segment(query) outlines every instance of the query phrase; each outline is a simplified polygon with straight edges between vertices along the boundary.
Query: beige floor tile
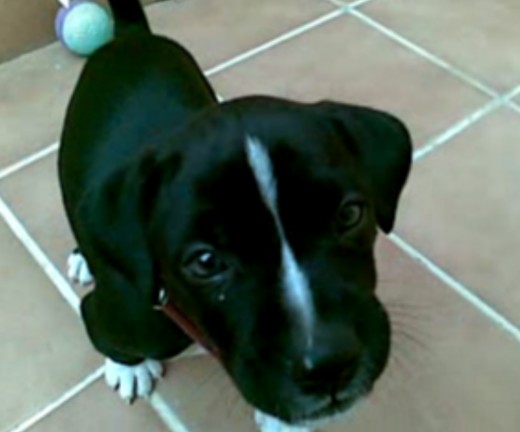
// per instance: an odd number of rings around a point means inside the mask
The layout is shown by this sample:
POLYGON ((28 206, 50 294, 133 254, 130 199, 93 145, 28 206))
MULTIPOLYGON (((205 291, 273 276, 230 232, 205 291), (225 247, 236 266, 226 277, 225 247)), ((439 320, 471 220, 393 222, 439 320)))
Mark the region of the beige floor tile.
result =
POLYGON ((69 54, 58 43, 47 47, 0 66, 0 130, 2 134, 0 141, 0 168, 3 168, 36 151, 54 142, 59 138, 66 105, 79 72, 81 61, 69 54))
POLYGON ((520 293, 518 289, 520 245, 517 234, 520 217, 520 202, 518 198, 518 185, 520 181, 520 151, 518 144, 520 137, 520 115, 505 109, 487 117, 423 160, 417 163, 402 203, 397 231, 407 240, 462 282, 475 290, 485 299, 509 317, 520 323, 520 293))
POLYGON ((143 401, 139 401, 131 406, 125 404, 107 387, 103 381, 98 381, 77 396, 34 427, 29 430, 33 432, 63 432, 67 431, 82 432, 145 432, 168 432, 168 430, 149 405, 143 401))
POLYGON ((0 274, 2 278, 2 287, 0 291, 0 355, 2 359, 2 366, 0 370, 0 431, 5 431, 34 414, 82 379, 95 368, 100 359, 91 347, 78 318, 19 242, 4 224, 0 221, 0 274))
POLYGON ((169 364, 166 378, 159 384, 158 391, 176 412, 180 418, 188 427, 191 432, 257 432, 253 420, 253 410, 245 403, 232 384, 230 380, 217 361, 208 355, 175 361, 169 364))
POLYGON ((330 98, 346 102, 372 105, 399 114, 411 128, 417 147, 488 101, 481 94, 434 66, 351 17, 343 17, 316 29, 218 75, 213 78, 218 91, 228 97, 262 93, 308 101, 330 98))
POLYGON ((518 22, 520 15, 520 3, 515 0, 496 0, 491 2, 487 0, 395 0, 371 2, 363 8, 368 14, 399 33, 498 90, 503 92, 520 83, 520 57, 516 54, 520 48, 520 29, 518 22))
MULTIPOLYGON (((66 218, 61 198, 57 176, 57 155, 53 154, 6 178, 0 182, 0 195, 21 221, 30 234, 49 257, 60 271, 66 272, 66 260, 68 255, 76 245, 66 218)), ((80 288, 79 293, 84 293, 84 290, 80 288)))
POLYGON ((159 34, 164 34, 177 40, 189 49, 202 67, 208 68, 270 40, 294 28, 333 10, 336 6, 324 0, 264 0, 260 1, 250 0, 228 0, 224 2, 217 0, 174 0, 151 6, 147 13, 151 20, 154 31, 159 34))

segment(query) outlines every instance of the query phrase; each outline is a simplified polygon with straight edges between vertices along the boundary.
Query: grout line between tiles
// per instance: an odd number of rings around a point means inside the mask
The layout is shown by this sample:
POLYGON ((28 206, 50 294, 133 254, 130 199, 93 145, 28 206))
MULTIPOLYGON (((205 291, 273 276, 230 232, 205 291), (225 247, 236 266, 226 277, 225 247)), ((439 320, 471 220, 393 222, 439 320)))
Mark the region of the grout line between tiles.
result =
POLYGON ((328 13, 305 24, 299 26, 263 44, 259 45, 213 67, 204 71, 205 76, 210 77, 255 56, 272 48, 333 20, 343 15, 347 12, 375 0, 358 0, 349 4, 345 4, 338 1, 330 0, 331 3, 338 7, 337 9, 328 13))
MULTIPOLYGON (((60 142, 56 142, 40 150, 35 152, 4 168, 5 169, 0 169, 0 181, 9 176, 17 172, 22 170, 27 167, 56 152, 59 148, 60 142)), ((216 97, 219 102, 223 102, 224 98, 220 94, 216 93, 216 97)))
POLYGON ((57 288, 67 302, 78 315, 79 313, 80 299, 53 263, 27 231, 21 222, 1 197, 0 199, 0 214, 15 235, 44 271, 57 288))
POLYGON ((22 432, 27 430, 72 399, 95 382, 103 375, 104 367, 100 367, 90 374, 83 380, 68 390, 62 395, 37 413, 20 424, 9 432, 22 432))
POLYGON ((360 0, 348 2, 349 1, 337 0, 329 0, 331 3, 343 9, 347 9, 356 8, 376 0, 360 0))
MULTIPOLYGON (((351 14, 371 26, 420 55, 457 76, 483 92, 495 98, 499 96, 495 91, 431 53, 403 37, 396 32, 378 22, 372 18, 355 9, 376 0, 358 0, 351 3, 343 3, 339 0, 328 0, 339 8, 285 33, 267 42, 236 56, 203 72, 208 77, 212 76, 261 53, 295 37, 346 14, 351 14)), ((55 152, 59 146, 57 142, 5 168, 0 171, 0 180, 55 152)), ((515 103, 510 102, 512 108, 517 112, 520 108, 515 103)), ((431 142, 430 146, 436 147, 439 143, 431 142)), ((516 90, 515 96, 520 93, 520 85, 516 90)), ((218 100, 222 102, 222 97, 217 95, 218 100)), ((461 120, 462 124, 466 119, 461 120)), ((433 141, 438 141, 439 137, 433 141)))
POLYGON ((518 105, 514 102, 510 102, 507 106, 514 111, 520 114, 520 106, 518 105))
MULTIPOLYGON (((78 316, 79 314, 80 300, 78 296, 70 285, 35 241, 5 202, 0 197, 0 214, 14 234, 33 257, 51 280, 60 293, 78 316)), ((24 422, 11 432, 20 432, 25 430, 60 406, 87 386, 79 384, 79 385, 68 391, 57 400, 49 405, 32 417, 24 422)), ((159 397, 153 406, 163 420, 171 421, 175 416, 172 410, 168 411, 166 403, 159 397)), ((206 352, 202 349, 197 347, 190 347, 175 357, 175 359, 191 357, 202 355, 206 352)), ((102 367, 84 380, 85 384, 96 374, 102 375, 104 368, 102 367)), ((178 420, 176 429, 171 430, 175 432, 186 432, 187 428, 181 429, 182 424, 178 420)), ((169 427, 171 423, 167 423, 169 427)))
POLYGON ((421 159, 440 147, 475 123, 499 108, 504 103, 499 99, 495 99, 475 111, 461 120, 457 122, 452 126, 418 149, 414 151, 413 158, 414 162, 421 159))
MULTIPOLYGON (((15 235, 44 271, 54 284, 60 293, 75 312, 79 316, 80 299, 62 275, 56 268, 52 262, 26 230, 23 225, 4 201, 0 197, 0 214, 15 235)), ((57 400, 46 407, 41 411, 23 423, 17 428, 10 432, 20 432, 25 430, 60 406, 87 386, 82 387, 79 385, 68 391, 57 400)), ((153 406, 163 420, 172 421, 175 417, 172 410, 168 411, 166 403, 159 397, 153 406)), ((204 354, 204 350, 191 347, 174 358, 181 358, 191 357, 204 354)), ((175 432, 186 432, 187 428, 181 429, 182 424, 179 420, 177 423, 177 429, 171 429, 175 432)), ((89 377, 91 377, 97 374, 102 374, 104 368, 102 367, 89 377)))
POLYGON ((503 97, 508 101, 510 101, 520 94, 520 85, 515 86, 510 92, 509 92, 503 97))
MULTIPOLYGON (((263 52, 312 29, 348 13, 353 15, 424 57, 455 74, 467 81, 489 95, 495 97, 499 96, 493 90, 464 73, 457 70, 446 62, 409 41, 395 32, 355 9, 374 0, 358 0, 348 4, 342 3, 338 0, 329 0, 339 8, 281 35, 268 42, 251 49, 205 71, 205 75, 210 77, 263 52)), ((51 154, 58 149, 60 143, 56 142, 42 150, 33 154, 10 166, 0 171, 0 180, 51 154)), ((418 158, 436 148, 444 141, 441 135, 419 150, 418 158)), ((465 121, 469 121, 468 125, 474 123, 469 119, 464 119, 453 128, 463 130, 465 121)), ((517 106, 513 104, 512 109, 518 110, 517 106)), ((222 97, 217 95, 218 100, 222 102, 222 97)), ((516 92, 520 93, 520 86, 516 92)), ((478 115, 477 112, 469 116, 478 115)))
POLYGON ((272 48, 296 37, 319 26, 324 24, 337 18, 345 13, 343 9, 337 9, 322 16, 281 35, 269 41, 234 57, 209 69, 204 72, 207 77, 210 77, 225 70, 272 48))
POLYGON ((342 9, 347 9, 352 7, 356 7, 363 4, 374 0, 359 0, 354 2, 350 2, 347 0, 327 0, 328 2, 333 4, 333 5, 342 9))
POLYGON ((515 87, 510 91, 501 96, 498 96, 483 106, 456 123, 437 136, 420 148, 414 151, 413 158, 414 162, 419 160, 431 153, 468 128, 472 125, 493 112, 502 107, 507 106, 520 113, 520 108, 511 100, 520 93, 520 85, 515 87))
MULTIPOLYGON (((311 21, 297 27, 267 42, 233 57, 215 66, 204 71, 204 75, 208 78, 257 55, 324 24, 337 18, 345 13, 345 9, 341 7, 337 9, 311 21)), ((42 151, 37 152, 6 168, 0 171, 0 180, 20 170, 52 153, 58 149, 60 143, 54 143, 42 151)), ((359 0, 353 3, 350 7, 359 4, 363 4, 372 0, 359 0)), ((221 100, 221 96, 217 94, 217 99, 221 100)))
POLYGON ((489 304, 483 300, 470 289, 466 287, 461 283, 411 245, 396 234, 390 234, 388 237, 400 248, 411 257, 418 261, 437 277, 484 315, 490 320, 508 333, 518 342, 520 342, 520 328, 513 323, 489 304))
POLYGON ((499 96, 496 91, 465 72, 432 53, 409 40, 388 27, 385 26, 374 19, 354 8, 348 8, 347 10, 348 14, 354 16, 368 25, 374 28, 403 46, 407 48, 455 76, 464 81, 468 84, 491 97, 497 97, 499 96))
POLYGON ((59 145, 58 141, 48 146, 41 150, 37 151, 13 164, 10 165, 5 168, 0 170, 0 180, 1 180, 13 173, 18 171, 42 159, 58 150, 59 145))
POLYGON ((342 8, 348 7, 349 6, 348 3, 345 3, 341 0, 327 0, 328 2, 333 4, 335 6, 342 8))
POLYGON ((173 432, 190 432, 189 430, 180 419, 174 410, 163 398, 158 392, 153 392, 149 399, 150 405, 166 426, 173 432))
POLYGON ((519 85, 513 89, 506 97, 506 100, 508 107, 512 109, 518 113, 520 113, 520 106, 513 99, 520 94, 520 85, 519 85))

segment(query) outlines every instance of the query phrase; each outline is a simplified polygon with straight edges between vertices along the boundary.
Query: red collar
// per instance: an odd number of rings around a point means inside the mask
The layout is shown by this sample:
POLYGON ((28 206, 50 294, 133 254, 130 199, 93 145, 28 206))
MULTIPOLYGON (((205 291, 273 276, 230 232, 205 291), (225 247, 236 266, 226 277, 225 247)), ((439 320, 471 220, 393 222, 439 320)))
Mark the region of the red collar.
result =
POLYGON ((158 310, 160 310, 180 327, 187 335, 204 348, 216 358, 220 360, 220 353, 217 347, 205 337, 193 322, 181 312, 171 299, 167 295, 165 290, 163 289, 160 294, 160 304, 155 307, 158 310))

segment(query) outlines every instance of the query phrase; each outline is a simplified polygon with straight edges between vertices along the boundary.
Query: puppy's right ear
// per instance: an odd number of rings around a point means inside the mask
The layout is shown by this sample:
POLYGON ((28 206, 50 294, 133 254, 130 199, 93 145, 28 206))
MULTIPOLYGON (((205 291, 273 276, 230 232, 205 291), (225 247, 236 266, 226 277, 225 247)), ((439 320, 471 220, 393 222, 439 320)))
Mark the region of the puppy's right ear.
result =
MULTIPOLYGON (((96 279, 103 278, 103 273, 113 273, 109 276, 114 278, 114 273, 128 285, 136 287, 145 302, 151 305, 156 304, 158 295, 158 287, 154 265, 150 249, 148 231, 155 205, 165 174, 157 162, 154 154, 149 153, 140 157, 138 161, 131 163, 115 172, 87 193, 80 204, 75 218, 82 247, 87 254, 96 279)), ((174 157, 169 161, 167 174, 170 178, 180 165, 179 158, 174 157)))
POLYGON ((405 125, 398 119, 388 113, 366 107, 350 105, 327 101, 323 101, 311 107, 327 118, 346 146, 364 169, 368 177, 376 207, 376 214, 379 226, 386 233, 390 232, 393 227, 400 194, 408 177, 412 160, 412 146, 411 137, 405 125))

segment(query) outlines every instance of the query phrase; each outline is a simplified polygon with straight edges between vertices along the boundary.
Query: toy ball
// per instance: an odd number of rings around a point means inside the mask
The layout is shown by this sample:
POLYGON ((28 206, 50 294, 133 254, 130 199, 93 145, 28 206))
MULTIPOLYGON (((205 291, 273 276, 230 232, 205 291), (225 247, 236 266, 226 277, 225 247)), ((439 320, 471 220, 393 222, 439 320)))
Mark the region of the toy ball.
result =
POLYGON ((55 21, 55 28, 58 39, 71 51, 81 56, 88 56, 113 39, 114 33, 114 21, 107 9, 97 3, 86 0, 74 0, 69 2, 63 1, 61 2, 68 5, 60 8, 55 21))

